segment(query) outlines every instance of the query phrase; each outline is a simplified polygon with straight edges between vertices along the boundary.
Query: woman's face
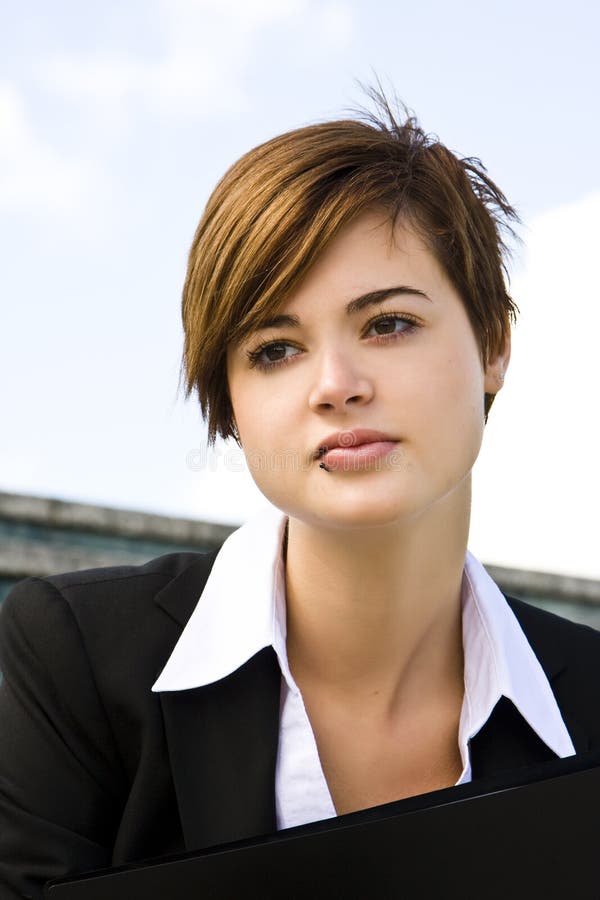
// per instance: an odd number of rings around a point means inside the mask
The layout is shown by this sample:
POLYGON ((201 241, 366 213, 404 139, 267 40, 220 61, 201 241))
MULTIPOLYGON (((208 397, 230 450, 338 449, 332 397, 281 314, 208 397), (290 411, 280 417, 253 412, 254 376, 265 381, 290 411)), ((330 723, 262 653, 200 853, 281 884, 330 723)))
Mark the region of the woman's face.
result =
POLYGON ((484 372, 476 340, 461 299, 431 252, 411 228, 398 224, 392 237, 387 217, 370 211, 342 228, 279 313, 298 321, 261 329, 228 351, 227 370, 234 417, 250 471, 261 492, 280 510, 307 523, 343 527, 392 524, 417 517, 464 485, 479 452, 484 426, 484 392, 496 393, 508 358, 498 357, 484 372), (317 455, 332 433, 342 432, 337 441, 348 448, 359 443, 352 433, 357 429, 377 430, 392 441, 364 450, 317 455))

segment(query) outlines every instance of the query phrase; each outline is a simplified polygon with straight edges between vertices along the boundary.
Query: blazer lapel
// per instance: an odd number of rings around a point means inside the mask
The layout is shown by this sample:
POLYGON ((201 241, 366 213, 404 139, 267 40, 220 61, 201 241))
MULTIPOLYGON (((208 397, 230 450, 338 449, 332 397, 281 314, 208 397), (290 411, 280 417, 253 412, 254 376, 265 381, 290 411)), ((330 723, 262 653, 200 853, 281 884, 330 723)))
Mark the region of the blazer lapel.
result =
POLYGON ((195 849, 274 831, 276 827, 275 804, 275 774, 279 726, 280 672, 276 656, 272 648, 265 648, 234 673, 214 684, 192 690, 162 693, 161 700, 172 772, 181 818, 186 849, 195 849))
MULTIPOLYGON (((274 831, 276 827, 275 802, 275 773, 278 741, 281 676, 275 652, 268 646, 258 653, 231 675, 213 684, 189 690, 160 693, 168 752, 186 849, 191 850, 274 831)), ((200 597, 218 551, 201 555, 157 595, 156 603, 183 628, 187 622, 200 597)))

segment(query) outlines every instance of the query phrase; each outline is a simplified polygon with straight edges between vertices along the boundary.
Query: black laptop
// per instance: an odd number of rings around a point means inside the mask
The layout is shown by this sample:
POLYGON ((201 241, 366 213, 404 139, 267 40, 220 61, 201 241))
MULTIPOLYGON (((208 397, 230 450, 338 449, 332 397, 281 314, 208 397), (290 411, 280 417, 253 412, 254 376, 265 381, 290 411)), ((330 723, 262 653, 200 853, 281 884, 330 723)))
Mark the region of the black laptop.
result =
POLYGON ((478 900, 482 898, 564 900, 600 900, 600 753, 594 752, 443 790, 249 840, 50 882, 45 889, 46 900, 239 900, 245 898, 296 900, 412 900, 416 898, 478 900))

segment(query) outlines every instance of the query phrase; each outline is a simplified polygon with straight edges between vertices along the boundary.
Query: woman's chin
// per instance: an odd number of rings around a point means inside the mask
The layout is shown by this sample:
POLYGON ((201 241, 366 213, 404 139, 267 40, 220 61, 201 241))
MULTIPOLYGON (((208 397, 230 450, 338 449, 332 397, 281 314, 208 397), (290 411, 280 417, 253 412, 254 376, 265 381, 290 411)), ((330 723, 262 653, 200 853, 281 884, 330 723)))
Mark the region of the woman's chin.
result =
POLYGON ((281 502, 271 501, 290 516, 313 526, 351 529, 383 527, 410 520, 417 511, 413 503, 409 503, 407 498, 390 497, 389 492, 387 496, 359 495, 352 497, 322 497, 311 500, 307 497, 305 503, 289 503, 284 507, 281 502))

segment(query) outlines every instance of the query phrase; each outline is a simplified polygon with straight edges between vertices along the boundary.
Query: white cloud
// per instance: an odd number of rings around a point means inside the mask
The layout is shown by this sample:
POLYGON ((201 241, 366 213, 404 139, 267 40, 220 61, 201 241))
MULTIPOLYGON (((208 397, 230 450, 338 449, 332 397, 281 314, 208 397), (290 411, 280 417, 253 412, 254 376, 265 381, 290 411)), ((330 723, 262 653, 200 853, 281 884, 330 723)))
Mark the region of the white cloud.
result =
POLYGON ((0 84, 0 209, 4 212, 33 212, 39 215, 50 214, 69 215, 80 208, 83 200, 92 188, 97 176, 93 166, 78 160, 70 160, 59 154, 36 132, 30 122, 23 97, 13 85, 5 82, 0 84))
POLYGON ((600 216, 600 194, 551 211, 533 220, 526 240, 528 251, 524 270, 514 283, 512 292, 522 311, 513 339, 513 352, 505 387, 493 408, 478 473, 474 509, 474 530, 484 545, 480 553, 488 560, 600 578, 597 511, 600 507, 598 391, 600 384, 597 360, 600 329, 600 284, 597 271, 597 226, 600 216))
POLYGON ((168 115, 189 114, 191 103, 196 114, 230 114, 247 108, 248 100, 244 87, 244 74, 254 59, 256 48, 262 36, 274 30, 273 40, 277 40, 277 30, 284 29, 284 36, 293 35, 295 42, 321 48, 321 52, 344 49, 353 36, 353 17, 349 5, 339 0, 219 0, 158 0, 154 10, 165 47, 159 58, 125 56, 101 51, 94 54, 62 53, 43 62, 38 70, 42 83, 62 96, 74 100, 87 100, 113 110, 115 117, 123 113, 123 108, 115 104, 139 103, 168 115))

